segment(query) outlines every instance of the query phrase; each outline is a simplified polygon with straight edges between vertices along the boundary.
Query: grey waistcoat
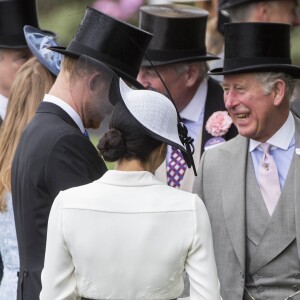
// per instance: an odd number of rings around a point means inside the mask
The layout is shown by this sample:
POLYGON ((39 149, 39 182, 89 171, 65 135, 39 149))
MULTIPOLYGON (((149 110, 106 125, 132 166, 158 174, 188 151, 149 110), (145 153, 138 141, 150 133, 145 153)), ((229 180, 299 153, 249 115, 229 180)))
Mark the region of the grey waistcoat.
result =
MULTIPOLYGON (((282 300, 294 293, 300 288, 300 269, 299 260, 297 252, 295 218, 293 179, 294 165, 292 161, 279 201, 272 216, 269 215, 257 182, 252 162, 251 155, 248 155, 247 169, 246 203, 246 287, 254 298, 258 300, 282 300)), ((300 299, 299 295, 290 299, 300 299)))

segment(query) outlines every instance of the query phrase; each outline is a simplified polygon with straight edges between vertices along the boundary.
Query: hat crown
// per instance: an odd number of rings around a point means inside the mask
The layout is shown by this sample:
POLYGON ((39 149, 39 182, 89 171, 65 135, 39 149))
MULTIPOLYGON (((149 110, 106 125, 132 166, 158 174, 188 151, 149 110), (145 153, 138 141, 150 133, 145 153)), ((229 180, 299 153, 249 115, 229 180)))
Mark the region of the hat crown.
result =
POLYGON ((61 51, 62 54, 74 56, 86 55, 104 63, 116 71, 120 76, 134 84, 137 83, 135 80, 138 74, 144 54, 152 37, 152 34, 124 22, 115 19, 101 12, 87 6, 85 14, 72 40, 65 51, 61 51))
POLYGON ((290 25, 285 24, 267 23, 228 23, 224 25, 225 41, 225 58, 240 58, 267 59, 273 59, 274 63, 282 60, 290 63, 290 25))
POLYGON ((281 72, 289 74, 298 79, 300 75, 300 68, 296 66, 292 65, 290 51, 290 30, 291 26, 287 24, 277 23, 265 23, 252 22, 248 23, 227 23, 224 27, 225 44, 224 53, 224 63, 223 68, 212 69, 208 74, 220 75, 256 72, 281 72))
POLYGON ((207 56, 205 43, 206 27, 208 15, 207 11, 200 8, 184 5, 147 5, 140 8, 139 28, 154 34, 147 51, 147 55, 154 63, 159 61, 170 63, 179 61, 202 60, 207 60, 212 57, 207 56))
POLYGON ((24 25, 30 25, 38 28, 38 22, 36 4, 35 0, 29 1, 5 0, 0 2, 0 47, 7 48, 21 48, 27 46, 24 35, 23 30, 24 25))

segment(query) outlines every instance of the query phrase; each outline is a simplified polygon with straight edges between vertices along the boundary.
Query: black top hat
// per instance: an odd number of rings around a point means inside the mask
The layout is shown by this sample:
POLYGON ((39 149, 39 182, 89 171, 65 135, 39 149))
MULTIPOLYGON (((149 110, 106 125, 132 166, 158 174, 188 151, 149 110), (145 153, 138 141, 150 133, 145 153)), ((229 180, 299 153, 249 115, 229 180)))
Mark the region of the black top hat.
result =
POLYGON ((226 9, 234 7, 245 4, 254 3, 256 3, 268 1, 274 1, 272 0, 224 0, 220 2, 220 8, 222 9, 226 9))
POLYGON ((23 29, 24 25, 30 25, 38 28, 38 21, 37 16, 36 5, 35 0, 29 2, 17 0, 2 0, 0 3, 0 48, 21 48, 28 47, 24 36, 23 29))
POLYGON ((224 25, 225 44, 224 55, 224 64, 223 68, 217 68, 210 71, 209 74, 218 75, 233 74, 255 72, 283 72, 289 74, 295 78, 300 78, 300 68, 291 64, 290 47, 290 25, 286 24, 268 23, 228 23, 224 25))
POLYGON ((148 5, 140 7, 140 16, 139 27, 144 30, 151 32, 154 36, 146 52, 146 55, 142 64, 145 66, 151 65, 148 60, 149 58, 155 66, 180 62, 199 61, 218 59, 218 57, 207 54, 205 43, 206 26, 208 14, 207 11, 196 7, 180 5, 148 5))
POLYGON ((85 14, 77 31, 67 48, 63 47, 50 47, 50 49, 65 55, 75 58, 85 55, 104 63, 113 69, 119 76, 137 86, 142 87, 136 80, 145 51, 152 37, 151 34, 124 22, 119 21, 103 13, 89 7, 87 7, 85 14))

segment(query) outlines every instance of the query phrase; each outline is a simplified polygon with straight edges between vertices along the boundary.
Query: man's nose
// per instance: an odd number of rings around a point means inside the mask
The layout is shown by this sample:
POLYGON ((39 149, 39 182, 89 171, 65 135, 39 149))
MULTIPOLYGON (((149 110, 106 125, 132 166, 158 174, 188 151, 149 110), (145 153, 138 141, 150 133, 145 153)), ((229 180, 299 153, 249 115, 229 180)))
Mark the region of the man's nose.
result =
POLYGON ((224 101, 226 109, 230 109, 237 105, 238 103, 237 99, 234 94, 235 93, 229 92, 225 93, 224 94, 224 101))
POLYGON ((137 77, 137 81, 142 84, 145 88, 148 88, 149 84, 148 82, 147 84, 147 79, 145 75, 145 71, 144 73, 143 70, 140 70, 137 77))

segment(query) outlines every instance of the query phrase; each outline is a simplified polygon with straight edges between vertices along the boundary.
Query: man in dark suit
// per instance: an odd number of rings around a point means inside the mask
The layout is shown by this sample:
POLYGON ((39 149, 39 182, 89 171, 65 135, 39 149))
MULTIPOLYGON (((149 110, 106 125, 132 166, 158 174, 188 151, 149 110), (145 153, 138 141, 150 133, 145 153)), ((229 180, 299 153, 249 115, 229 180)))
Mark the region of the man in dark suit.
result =
POLYGON ((53 47, 51 49, 64 55, 61 70, 55 83, 39 107, 35 116, 23 133, 13 161, 12 172, 12 195, 20 257, 20 270, 18 286, 18 299, 34 300, 39 298, 41 287, 41 271, 43 270, 48 217, 54 199, 61 190, 91 182, 102 176, 107 169, 87 135, 85 128, 98 128, 105 114, 110 112, 112 106, 109 101, 111 83, 119 76, 134 85, 138 85, 136 78, 145 50, 151 38, 151 35, 125 23, 120 22, 91 8, 87 8, 77 32, 67 48, 53 47), (112 43, 111 37, 113 33, 114 39, 112 43))
MULTIPOLYGON (((154 89, 167 95, 166 86, 169 91, 182 118, 191 136, 195 141, 194 161, 197 169, 198 163, 206 145, 220 140, 214 138, 205 128, 208 119, 215 111, 226 111, 224 104, 222 87, 214 80, 207 76, 207 61, 217 59, 217 57, 207 54, 205 44, 205 37, 208 12, 199 8, 188 6, 178 6, 143 6, 140 10, 140 28, 152 33, 154 36, 147 50, 138 79, 146 88, 154 89), (154 66, 164 81, 166 88, 155 71, 154 66)), ((172 149, 168 146, 168 155, 166 160, 155 173, 158 178, 170 185, 175 183, 168 176, 169 165, 172 155, 172 149)), ((182 179, 177 187, 191 192, 195 176, 192 169, 186 169, 182 179)), ((236 128, 232 125, 228 132, 223 137, 225 141, 237 135, 236 128)))

